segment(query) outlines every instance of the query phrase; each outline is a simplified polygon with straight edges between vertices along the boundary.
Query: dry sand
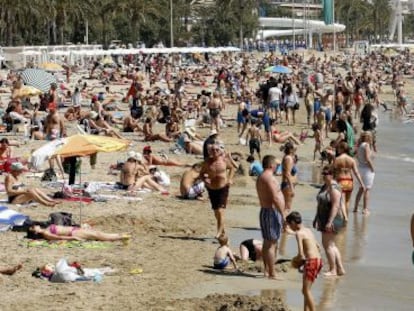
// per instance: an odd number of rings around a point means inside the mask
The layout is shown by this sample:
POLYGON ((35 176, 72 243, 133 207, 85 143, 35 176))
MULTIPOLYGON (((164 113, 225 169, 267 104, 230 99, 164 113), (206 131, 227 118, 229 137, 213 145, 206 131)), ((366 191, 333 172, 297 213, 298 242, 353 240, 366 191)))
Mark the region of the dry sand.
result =
MULTIPOLYGON (((300 291, 301 275, 287 265, 283 266, 285 281, 271 281, 263 278, 260 269, 248 269, 245 276, 217 272, 211 269, 213 255, 217 245, 213 238, 215 234, 215 220, 208 201, 185 201, 177 199, 182 168, 169 167, 164 169, 171 175, 172 184, 169 197, 154 193, 137 195, 143 198, 142 202, 129 202, 123 199, 82 205, 82 220, 92 224, 97 229, 108 232, 131 232, 133 237, 128 247, 116 242, 107 249, 57 248, 28 248, 21 245, 25 241, 23 233, 9 232, 1 234, 0 245, 2 251, 1 264, 24 263, 23 269, 11 277, 1 276, 0 282, 3 289, 0 295, 0 310, 34 309, 51 310, 254 310, 288 310, 282 295, 274 291, 258 296, 242 295, 253 291, 293 288, 300 291), (62 257, 79 262, 86 267, 111 266, 119 271, 113 275, 104 277, 101 283, 85 282, 66 284, 56 284, 31 277, 31 273, 37 267, 47 263, 55 263, 62 257), (144 271, 138 275, 129 273, 137 267, 144 271)), ((247 176, 237 176, 231 189, 227 214, 227 228, 242 226, 258 228, 258 202, 254 186, 255 178, 247 176)), ((83 181, 117 181, 119 177, 107 174, 109 164, 125 157, 126 152, 114 154, 99 154, 97 168, 91 171, 87 159, 82 163, 83 181)), ((57 211, 71 212, 79 222, 80 203, 63 203, 53 209, 41 206, 33 207, 11 207, 37 220, 46 220, 50 212, 57 211)), ((294 200, 294 208, 302 211, 314 207, 313 199, 317 191, 309 185, 303 183, 294 200)), ((246 155, 249 147, 237 145, 236 122, 228 122, 233 126, 225 129, 221 137, 229 151, 240 151, 246 155)), ((300 160, 307 162, 313 155, 313 139, 309 138, 298 150, 300 160)), ((290 126, 289 130, 299 133, 305 126, 305 109, 302 105, 296 127, 290 126)), ((44 142, 32 142, 14 150, 17 155, 27 155, 34 146, 39 146, 44 142)), ((280 158, 279 144, 274 144, 270 147, 263 143, 263 154, 273 154, 280 158)), ((199 160, 191 156, 168 154, 172 158, 179 159, 191 164, 199 160)), ((168 143, 150 143, 155 151, 168 150, 168 143)), ((145 142, 134 140, 132 150, 141 151, 145 142)), ((236 106, 229 106, 224 114, 229 117, 235 117, 236 106)), ((26 177, 25 182, 40 185, 40 180, 26 177)), ((237 252, 240 241, 231 241, 232 249, 237 252)), ((206 136, 208 128, 197 130, 206 136)), ((162 130, 161 126, 156 126, 157 130, 162 130)), ((243 161, 245 169, 247 163, 243 161)))

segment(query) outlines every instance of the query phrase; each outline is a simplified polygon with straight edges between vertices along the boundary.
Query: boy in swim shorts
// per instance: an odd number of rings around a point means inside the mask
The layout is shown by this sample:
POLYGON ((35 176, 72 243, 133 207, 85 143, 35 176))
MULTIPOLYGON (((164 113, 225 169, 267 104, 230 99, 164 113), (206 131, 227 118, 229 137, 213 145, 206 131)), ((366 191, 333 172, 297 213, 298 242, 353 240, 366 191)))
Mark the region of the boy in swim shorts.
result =
POLYGON ((214 256, 214 269, 220 269, 218 270, 228 269, 230 262, 233 263, 234 269, 238 270, 238 267, 234 256, 232 251, 228 245, 228 237, 225 235, 220 235, 218 239, 218 241, 220 245, 217 249, 214 256))
POLYGON ((311 291, 312 286, 323 266, 318 242, 317 242, 313 233, 310 229, 305 227, 302 223, 301 213, 293 211, 286 218, 287 226, 295 233, 298 246, 298 257, 302 258, 302 264, 304 265, 303 276, 303 287, 302 289, 304 297, 304 310, 316 310, 314 300, 311 291))

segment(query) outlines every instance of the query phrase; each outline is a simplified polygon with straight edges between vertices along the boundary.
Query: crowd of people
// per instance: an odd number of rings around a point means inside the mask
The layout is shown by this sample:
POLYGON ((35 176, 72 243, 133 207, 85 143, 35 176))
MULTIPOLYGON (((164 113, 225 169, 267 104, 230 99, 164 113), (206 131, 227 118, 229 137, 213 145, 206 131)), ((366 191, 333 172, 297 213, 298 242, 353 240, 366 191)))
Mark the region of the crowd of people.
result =
MULTIPOLYGON (((278 56, 271 52, 260 61, 251 54, 234 55, 225 53, 219 57, 199 56, 193 60, 198 66, 175 66, 182 61, 175 56, 167 57, 161 55, 123 59, 126 63, 108 71, 95 63, 91 64, 90 79, 99 78, 105 90, 98 93, 81 80, 76 82, 73 93, 64 85, 52 84, 48 93, 41 96, 38 103, 31 104, 29 99, 12 98, 5 109, 4 121, 12 127, 18 122, 25 126, 25 134, 32 139, 50 141, 67 136, 68 125, 88 134, 140 140, 145 144, 141 152, 130 151, 125 161, 110 166, 120 172, 119 189, 132 192, 145 188, 168 195, 170 190, 155 173, 160 166, 183 167, 179 188, 180 198, 188 200, 203 200, 206 191, 216 220, 216 237, 220 244, 214 258, 214 268, 222 269, 233 263, 234 268, 239 269, 237 259, 263 260, 266 276, 272 279, 280 279, 275 267, 278 241, 284 233, 295 235, 298 242, 299 266, 304 266, 304 288, 305 304, 310 311, 315 309, 310 289, 322 267, 321 255, 312 231, 304 226, 294 199, 299 191, 296 187, 298 172, 297 164, 303 143, 312 136, 314 141, 312 158, 317 166, 321 160, 322 187, 316 195, 317 204, 313 227, 322 234, 322 244, 327 260, 326 277, 344 276, 346 272, 340 251, 335 242, 338 233, 346 229, 353 190, 358 188, 352 211, 358 212, 363 199, 362 212, 367 216, 370 212, 369 199, 375 176, 376 128, 378 124, 378 111, 382 104, 387 111, 387 105, 380 99, 383 83, 390 83, 395 93, 395 114, 408 115, 406 94, 401 73, 406 70, 409 53, 402 53, 400 57, 391 58, 379 53, 373 53, 365 57, 313 56, 306 59, 298 54, 278 56), (240 243, 240 256, 235 257, 229 247, 225 214, 233 184, 244 152, 248 154, 249 174, 257 176, 256 187, 260 208, 259 222, 264 242, 252 239, 240 243), (150 144, 156 141, 174 148, 174 152, 194 155, 194 163, 190 164, 164 155, 155 154, 150 144), (266 74, 258 69, 264 61, 268 65, 285 65, 292 69, 292 74, 266 74), (237 132, 233 140, 238 142, 238 152, 230 152, 225 144, 230 142, 227 134, 233 125, 237 125, 237 132), (119 83, 128 88, 124 94, 111 91, 110 83, 119 83), (270 147, 278 143, 283 154, 281 161, 271 153, 270 147), (300 109, 305 113, 305 129, 297 133, 300 109), (209 128, 207 137, 197 133, 197 128, 209 128), (236 111, 235 116, 227 117, 232 105, 236 111), (210 79, 212 91, 207 88, 210 79)), ((20 160, 11 164, 5 182, 9 203, 16 204, 35 201, 47 206, 55 206, 60 201, 51 198, 40 189, 24 187, 19 179, 25 167, 20 160)), ((121 240, 128 237, 74 228, 51 227, 44 229, 33 227, 31 231, 49 239, 88 239, 121 240)), ((5 162, 13 159, 11 146, 19 144, 2 138, 0 149, 0 156, 5 162)), ((12 87, 12 93, 21 87, 22 82, 17 74, 10 73, 7 80, 12 87)))

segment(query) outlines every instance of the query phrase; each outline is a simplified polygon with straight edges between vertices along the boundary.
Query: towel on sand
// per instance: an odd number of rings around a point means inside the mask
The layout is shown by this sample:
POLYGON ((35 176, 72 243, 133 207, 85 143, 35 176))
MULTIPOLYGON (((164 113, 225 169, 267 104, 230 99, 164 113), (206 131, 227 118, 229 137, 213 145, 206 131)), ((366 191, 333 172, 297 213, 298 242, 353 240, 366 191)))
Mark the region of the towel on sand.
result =
POLYGON ((2 231, 6 231, 10 229, 15 226, 21 226, 28 217, 13 210, 9 209, 5 206, 0 206, 0 232, 2 231))

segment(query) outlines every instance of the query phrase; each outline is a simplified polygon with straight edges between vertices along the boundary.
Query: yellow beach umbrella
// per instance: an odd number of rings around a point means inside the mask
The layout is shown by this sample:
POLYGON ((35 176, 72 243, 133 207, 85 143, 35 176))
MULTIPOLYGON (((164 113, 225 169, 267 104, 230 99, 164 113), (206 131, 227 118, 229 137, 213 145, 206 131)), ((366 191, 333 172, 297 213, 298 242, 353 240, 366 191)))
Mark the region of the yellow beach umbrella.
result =
POLYGON ((42 91, 32 86, 28 86, 24 85, 22 87, 13 90, 12 97, 14 99, 19 98, 23 98, 28 97, 37 96, 43 93, 42 91))
POLYGON ((63 71, 64 69, 61 65, 54 63, 50 62, 46 62, 39 65, 39 68, 43 69, 47 71, 63 71))
POLYGON ((98 152, 109 152, 122 151, 127 149, 131 141, 121 139, 103 136, 93 135, 84 135, 78 134, 69 137, 65 139, 65 144, 53 154, 58 155, 63 157, 82 156, 86 156, 94 154, 98 152))

